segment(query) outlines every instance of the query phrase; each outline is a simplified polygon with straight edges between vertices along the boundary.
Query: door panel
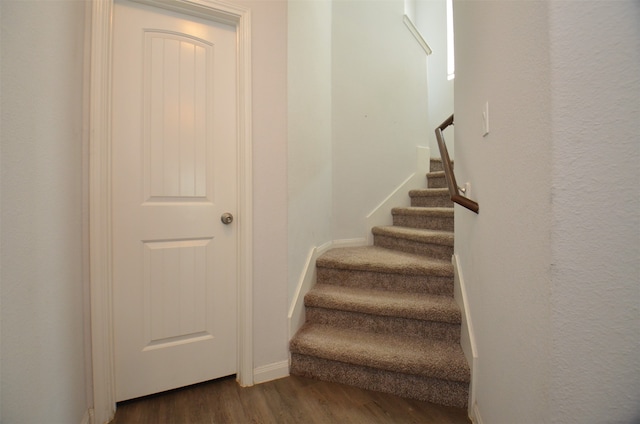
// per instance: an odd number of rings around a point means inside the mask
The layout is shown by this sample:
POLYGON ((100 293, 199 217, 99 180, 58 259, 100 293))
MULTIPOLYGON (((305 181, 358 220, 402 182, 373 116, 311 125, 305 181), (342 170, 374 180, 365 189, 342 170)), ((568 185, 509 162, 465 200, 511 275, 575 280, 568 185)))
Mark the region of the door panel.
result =
POLYGON ((190 197, 203 198, 206 194, 206 170, 212 166, 205 164, 207 133, 207 99, 212 98, 213 74, 206 71, 211 68, 214 53, 213 46, 196 39, 176 34, 156 31, 145 31, 145 78, 144 95, 145 103, 149 105, 148 114, 145 120, 145 187, 149 198, 178 197, 190 197))
POLYGON ((236 213, 237 198, 236 103, 236 35, 233 27, 133 3, 118 1, 115 6, 114 19, 113 120, 112 131, 114 306, 116 374, 116 399, 120 401, 236 373, 236 307, 237 222, 226 226, 219 220, 223 212, 236 213))

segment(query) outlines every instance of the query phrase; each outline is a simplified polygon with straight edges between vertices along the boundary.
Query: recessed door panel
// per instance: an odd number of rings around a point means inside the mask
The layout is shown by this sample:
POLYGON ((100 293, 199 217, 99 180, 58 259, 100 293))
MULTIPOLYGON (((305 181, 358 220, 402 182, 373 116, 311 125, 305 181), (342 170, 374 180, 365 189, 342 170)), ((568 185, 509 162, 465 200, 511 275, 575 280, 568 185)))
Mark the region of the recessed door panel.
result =
POLYGON ((144 273, 145 337, 148 342, 146 347, 155 347, 169 343, 187 343, 192 340, 198 340, 206 336, 212 337, 215 331, 213 317, 208 311, 214 308, 213 299, 206 288, 214 284, 213 278, 214 272, 210 265, 213 261, 213 239, 150 242, 144 243, 144 273))
POLYGON ((214 45, 203 40, 165 31, 146 30, 145 34, 144 53, 145 149, 145 186, 147 190, 147 199, 156 200, 177 197, 205 198, 207 194, 207 180, 211 178, 211 153, 206 143, 212 136, 208 118, 212 116, 214 75, 214 45))

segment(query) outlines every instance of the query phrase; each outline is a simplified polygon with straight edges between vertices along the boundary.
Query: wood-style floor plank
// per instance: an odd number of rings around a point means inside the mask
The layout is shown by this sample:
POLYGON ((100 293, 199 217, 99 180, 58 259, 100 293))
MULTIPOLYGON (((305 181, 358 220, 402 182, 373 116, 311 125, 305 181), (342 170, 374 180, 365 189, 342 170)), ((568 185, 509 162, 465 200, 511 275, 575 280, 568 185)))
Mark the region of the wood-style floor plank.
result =
POLYGON ((112 424, 298 424, 391 424, 413 423, 418 424, 470 424, 466 410, 438 405, 365 390, 345 385, 293 376, 246 388, 240 387, 233 376, 163 393, 120 403, 112 424))

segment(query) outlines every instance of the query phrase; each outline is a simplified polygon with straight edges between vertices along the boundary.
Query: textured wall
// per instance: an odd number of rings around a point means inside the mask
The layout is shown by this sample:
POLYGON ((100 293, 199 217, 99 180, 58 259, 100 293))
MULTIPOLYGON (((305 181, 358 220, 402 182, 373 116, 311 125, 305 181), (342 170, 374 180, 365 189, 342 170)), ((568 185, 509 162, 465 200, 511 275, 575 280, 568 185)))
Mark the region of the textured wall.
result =
POLYGON ((84 1, 2 1, 1 131, 1 290, 2 344, 0 370, 2 405, 0 421, 8 423, 80 423, 88 407, 85 392, 83 325, 82 180, 82 108, 84 1))
POLYGON ((551 387, 551 409, 555 422, 601 423, 606 422, 639 422, 640 364, 638 357, 640 346, 640 194, 638 187, 640 180, 640 5, 637 1, 603 2, 552 2, 550 6, 553 110, 553 226, 552 303, 553 337, 551 387))
POLYGON ((460 183, 471 181, 471 196, 481 204, 479 216, 462 210, 456 211, 456 250, 465 279, 478 350, 477 406, 484 423, 522 422, 529 423, 564 422, 636 422, 640 417, 636 394, 640 392, 638 361, 633 359, 639 347, 639 254, 640 224, 637 184, 640 180, 639 167, 639 27, 640 9, 637 2, 557 2, 457 1, 456 6, 456 172, 460 183), (491 134, 482 138, 482 107, 489 100, 491 134))
POLYGON ((479 216, 457 206, 455 219, 456 233, 455 248, 466 284, 478 351, 477 388, 476 398, 484 423, 541 423, 547 401, 549 335, 550 327, 549 311, 550 221, 551 148, 549 114, 549 54, 542 46, 548 45, 546 4, 542 2, 464 1, 455 3, 456 33, 455 126, 456 168, 458 183, 471 182, 471 197, 480 203, 479 216), (490 105, 490 135, 482 137, 482 109, 487 100, 490 105))

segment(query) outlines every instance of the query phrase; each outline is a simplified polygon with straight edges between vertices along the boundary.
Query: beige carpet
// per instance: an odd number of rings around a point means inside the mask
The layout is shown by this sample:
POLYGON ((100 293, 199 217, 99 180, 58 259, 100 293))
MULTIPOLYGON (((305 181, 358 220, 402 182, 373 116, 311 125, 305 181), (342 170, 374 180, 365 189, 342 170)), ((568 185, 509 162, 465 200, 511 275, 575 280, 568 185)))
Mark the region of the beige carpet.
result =
POLYGON ((453 248, 453 205, 448 198, 439 161, 432 161, 431 168, 433 172, 427 175, 427 189, 410 191, 412 207, 392 210, 394 226, 373 228, 374 246, 332 249, 317 260, 317 284, 305 297, 306 323, 290 342, 292 374, 348 384, 364 388, 451 406, 467 407, 470 372, 460 345, 460 311, 453 298, 453 269, 451 263, 453 248))

